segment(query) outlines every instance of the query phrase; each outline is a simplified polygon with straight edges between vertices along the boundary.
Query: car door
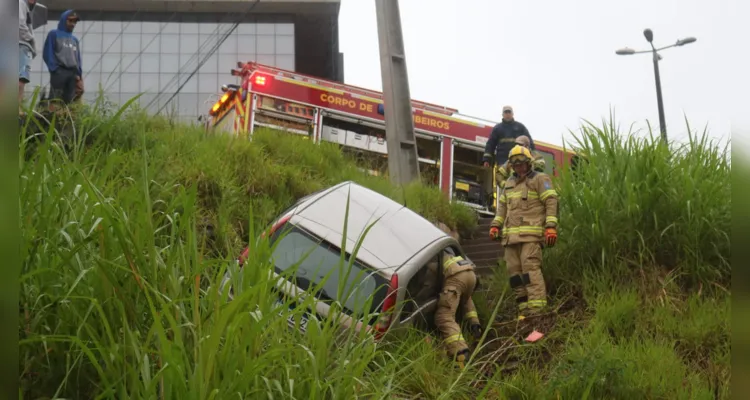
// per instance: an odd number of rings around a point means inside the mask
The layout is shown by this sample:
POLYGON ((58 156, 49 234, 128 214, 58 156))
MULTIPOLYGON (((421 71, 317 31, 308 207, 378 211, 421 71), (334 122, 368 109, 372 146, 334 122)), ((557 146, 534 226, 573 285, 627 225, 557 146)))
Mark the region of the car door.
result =
POLYGON ((446 249, 450 248, 453 254, 460 255, 466 257, 458 246, 450 245, 443 248, 435 255, 413 275, 406 287, 406 292, 400 320, 400 325, 410 325, 422 330, 431 331, 435 329, 434 319, 437 308, 440 292, 442 288, 442 266, 446 256, 446 249), (431 265, 437 267, 437 271, 431 271, 431 265))
POLYGON ((441 277, 439 270, 443 260, 443 252, 439 251, 430 258, 411 278, 407 284, 403 307, 400 316, 400 325, 409 326, 428 331, 435 329, 434 320, 434 314, 436 310, 441 286, 441 277))

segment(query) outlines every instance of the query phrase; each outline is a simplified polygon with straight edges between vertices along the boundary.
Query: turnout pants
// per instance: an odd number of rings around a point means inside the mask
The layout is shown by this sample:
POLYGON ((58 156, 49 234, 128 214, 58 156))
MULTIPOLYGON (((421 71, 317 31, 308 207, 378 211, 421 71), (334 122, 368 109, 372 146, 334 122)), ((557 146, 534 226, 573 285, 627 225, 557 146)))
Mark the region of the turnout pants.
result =
POLYGON ((504 256, 509 276, 510 286, 514 292, 520 312, 526 311, 532 314, 547 305, 546 296, 546 287, 543 275, 541 270, 542 262, 542 251, 540 242, 530 242, 528 243, 519 243, 511 245, 507 245, 504 250, 504 256))
POLYGON ((456 320, 456 313, 460 308, 464 318, 469 320, 473 323, 479 323, 478 316, 472 299, 472 295, 476 285, 476 276, 474 272, 467 270, 455 274, 446 279, 439 297, 437 309, 435 315, 435 322, 450 355, 454 356, 463 351, 468 351, 468 346, 462 334, 461 329, 456 320))

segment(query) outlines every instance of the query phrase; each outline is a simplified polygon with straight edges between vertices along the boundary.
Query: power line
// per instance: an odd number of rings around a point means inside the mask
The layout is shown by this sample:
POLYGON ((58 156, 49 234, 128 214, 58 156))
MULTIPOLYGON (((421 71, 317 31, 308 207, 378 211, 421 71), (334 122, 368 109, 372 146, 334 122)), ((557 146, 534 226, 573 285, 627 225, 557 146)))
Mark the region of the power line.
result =
MULTIPOLYGON (((161 21, 159 32, 153 36, 149 42, 145 44, 141 43, 141 49, 129 64, 123 68, 121 67, 116 79, 112 80, 116 70, 110 71, 106 81, 103 85, 105 86, 104 91, 106 92, 122 79, 123 75, 128 68, 135 63, 140 61, 146 49, 156 40, 160 38, 162 33, 169 23, 175 19, 177 13, 174 11, 166 21, 161 21)), ((222 36, 225 34, 220 34, 222 27, 221 23, 214 30, 207 40, 201 43, 196 53, 191 56, 186 65, 189 65, 193 59, 199 59, 200 52, 204 49, 214 36, 222 36)), ((123 36, 126 29, 133 22, 140 11, 139 8, 127 24, 120 31, 117 37, 100 56, 98 60, 94 63, 94 67, 100 63, 105 55, 110 53, 110 50, 116 41, 123 36)), ((153 101, 146 107, 149 107, 155 101, 159 100, 159 96, 165 94, 170 88, 175 86, 174 82, 176 79, 179 84, 179 77, 184 71, 178 71, 167 84, 163 85, 161 89, 156 95, 153 101)), ((85 36, 91 28, 90 25, 81 37, 85 36)), ((233 13, 227 12, 223 19, 225 19, 233 13)), ((92 68, 87 71, 84 78, 94 69, 92 68)))
MULTIPOLYGON (((237 28, 247 15, 256 7, 260 0, 256 0, 234 21, 226 32, 220 33, 224 25, 221 20, 218 25, 211 34, 208 39, 200 43, 197 50, 187 61, 183 66, 183 70, 178 71, 166 85, 162 85, 158 92, 145 108, 149 108, 172 88, 178 85, 177 89, 159 109, 157 114, 162 112, 175 98, 202 67, 216 52, 237 28), (186 79, 180 83, 180 78, 185 72, 185 66, 190 65, 193 60, 198 60, 197 66, 190 71, 186 79), (209 46, 207 54, 202 58, 199 54, 209 46), (210 45, 214 36, 221 38, 215 44, 210 45)), ((120 70, 118 75, 115 70, 109 71, 107 79, 103 84, 105 93, 122 78, 125 71, 133 64, 140 61, 146 49, 156 40, 162 36, 162 32, 171 21, 176 17, 177 13, 173 12, 167 20, 162 23, 158 33, 146 44, 141 43, 141 48, 133 60, 124 68, 120 64, 120 70)), ((131 17, 125 26, 121 28, 117 36, 101 54, 84 75, 84 79, 93 72, 95 67, 101 63, 105 55, 110 54, 110 50, 117 41, 121 39, 126 30, 136 19, 141 12, 140 7, 131 17)), ((82 40, 88 35, 94 25, 89 25, 81 36, 82 40)), ((232 12, 226 12, 222 20, 231 20, 232 12)), ((106 71, 101 71, 102 78, 106 71)), ((121 48, 120 55, 123 54, 121 48)), ((102 32, 102 41, 104 36, 102 32)))
MULTIPOLYGON (((184 73, 184 71, 180 71, 170 80, 170 84, 167 85, 171 87, 171 82, 177 80, 179 86, 178 89, 170 99, 166 101, 162 107, 156 112, 158 113, 162 111, 164 107, 171 102, 174 97, 190 80, 194 75, 205 63, 235 30, 239 23, 233 23, 228 32, 221 34, 218 33, 222 27, 221 25, 217 26, 214 33, 209 38, 216 36, 222 36, 218 43, 213 46, 207 56, 202 60, 200 60, 200 54, 202 49, 210 41, 203 42, 195 53, 190 58, 186 63, 186 65, 190 65, 193 59, 198 59, 198 67, 190 73, 187 79, 180 85, 179 81, 180 75, 184 73)), ((146 107, 150 107, 155 102, 159 100, 161 96, 167 93, 167 86, 165 86, 146 107)), ((231 13, 227 13, 228 16, 231 13)))
MULTIPOLYGON (((127 27, 134 21, 136 16, 141 12, 139 8, 133 15, 133 16, 126 26, 126 27, 121 29, 120 32, 113 42, 112 42, 107 49, 102 52, 98 60, 94 64, 91 68, 89 68, 87 72, 84 76, 84 80, 93 69, 95 67, 100 63, 104 56, 104 55, 109 53, 109 50, 114 44, 122 35, 127 27)), ((90 28, 89 27, 82 37, 83 38, 90 28)), ((102 42, 104 37, 103 32, 102 33, 102 42)), ((110 78, 112 73, 110 72, 110 78)), ((122 53, 122 50, 119 52, 122 53)), ((108 79, 109 81, 109 76, 108 79)))
MULTIPOLYGON (((161 112, 163 108, 177 96, 187 83, 198 71, 205 63, 237 28, 241 22, 246 16, 249 13, 259 4, 260 0, 257 0, 251 4, 238 20, 233 25, 231 29, 224 36, 211 50, 208 54, 203 57, 199 64, 191 73, 188 77, 180 86, 177 90, 157 112, 157 114, 161 112)), ((150 106, 153 101, 152 102, 147 106, 150 106)))
MULTIPOLYGON (((145 49, 149 47, 155 40, 160 38, 163 30, 165 29, 167 25, 177 14, 175 11, 166 22, 161 22, 161 26, 159 32, 145 45, 141 45, 141 50, 133 60, 126 67, 121 69, 118 79, 121 79, 124 72, 126 70, 137 61, 140 61, 145 49)), ((116 80, 104 89, 105 91, 110 90, 108 89, 118 81, 116 80)))

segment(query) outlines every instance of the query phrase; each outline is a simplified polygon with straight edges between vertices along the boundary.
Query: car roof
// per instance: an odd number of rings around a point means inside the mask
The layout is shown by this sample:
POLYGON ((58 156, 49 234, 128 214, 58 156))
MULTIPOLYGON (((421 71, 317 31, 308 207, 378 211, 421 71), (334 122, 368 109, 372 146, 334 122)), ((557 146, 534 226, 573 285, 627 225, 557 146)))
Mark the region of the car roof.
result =
POLYGON ((348 195, 350 200, 347 231, 346 252, 350 255, 361 235, 370 224, 374 224, 367 233, 357 254, 358 259, 369 266, 381 270, 386 270, 401 266, 426 247, 449 236, 428 220, 410 209, 386 196, 351 181, 347 181, 310 197, 297 207, 290 221, 336 246, 341 245, 348 195))

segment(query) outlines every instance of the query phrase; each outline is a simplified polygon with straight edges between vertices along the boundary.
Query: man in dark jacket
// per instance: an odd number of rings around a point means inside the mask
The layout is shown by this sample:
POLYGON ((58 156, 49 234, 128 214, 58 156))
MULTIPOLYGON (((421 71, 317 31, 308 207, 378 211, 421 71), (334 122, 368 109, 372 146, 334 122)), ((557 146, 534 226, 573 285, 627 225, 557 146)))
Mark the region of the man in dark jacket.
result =
POLYGON ((76 95, 76 91, 80 91, 83 82, 80 47, 80 42, 72 33, 79 19, 74 10, 67 10, 61 14, 57 28, 50 31, 47 35, 43 50, 43 58, 50 73, 50 83, 53 99, 62 99, 65 104, 71 103, 76 95))
POLYGON ((503 117, 502 122, 496 124, 491 133, 488 141, 485 147, 483 158, 483 166, 490 167, 493 156, 495 156, 495 166, 501 166, 507 161, 509 152, 515 145, 516 138, 523 135, 527 136, 530 141, 530 150, 535 151, 535 144, 528 130, 524 125, 513 118, 513 109, 509 106, 503 106, 503 117))

